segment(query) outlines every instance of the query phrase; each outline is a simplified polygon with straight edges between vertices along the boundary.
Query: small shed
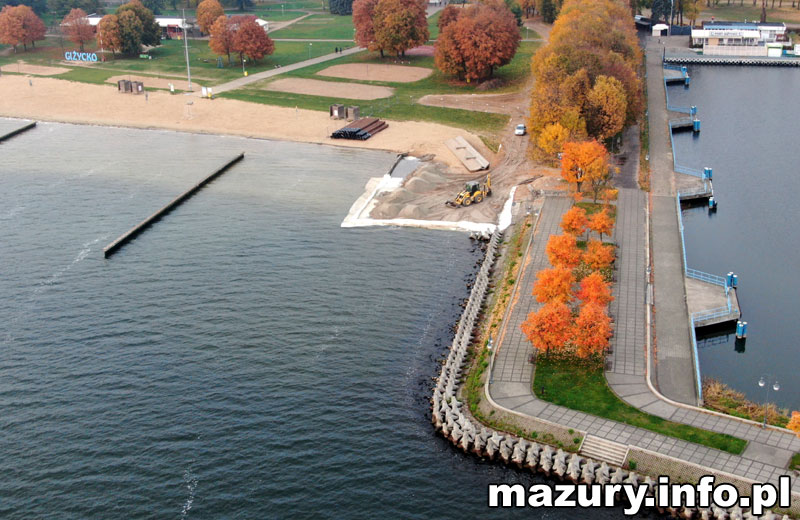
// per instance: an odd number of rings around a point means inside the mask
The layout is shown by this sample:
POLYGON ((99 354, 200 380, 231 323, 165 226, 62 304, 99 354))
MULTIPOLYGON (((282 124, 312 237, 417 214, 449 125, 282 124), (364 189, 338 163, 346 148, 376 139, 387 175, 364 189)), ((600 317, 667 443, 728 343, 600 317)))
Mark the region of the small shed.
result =
POLYGON ((345 119, 346 115, 345 106, 342 104, 334 104, 330 106, 329 112, 331 118, 336 119, 345 119))
POLYGON ((665 24, 656 24, 652 26, 652 36, 666 36, 669 29, 669 26, 665 24))
POLYGON ((118 91, 123 93, 127 93, 132 91, 131 81, 122 79, 123 80, 118 80, 118 91))
POLYGON ((358 120, 360 117, 360 108, 357 106, 350 106, 348 107, 347 108, 347 113, 346 115, 348 120, 358 120))
POLYGON ((132 81, 131 84, 133 91, 134 94, 140 94, 144 92, 144 87, 142 82, 136 81, 132 81))

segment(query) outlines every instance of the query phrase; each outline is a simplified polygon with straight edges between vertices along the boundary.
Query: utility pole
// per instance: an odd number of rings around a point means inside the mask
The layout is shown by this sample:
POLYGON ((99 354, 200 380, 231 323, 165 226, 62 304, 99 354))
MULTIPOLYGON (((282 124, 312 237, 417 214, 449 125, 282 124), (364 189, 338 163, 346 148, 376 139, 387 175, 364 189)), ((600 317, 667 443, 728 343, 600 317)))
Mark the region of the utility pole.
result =
POLYGON ((672 19, 673 15, 674 4, 674 0, 671 0, 670 19, 669 17, 668 24, 668 36, 671 36, 672 19))
POLYGON ((186 64, 187 68, 188 90, 190 92, 192 92, 191 74, 190 67, 189 55, 188 50, 188 40, 187 35, 185 13, 185 9, 182 9, 182 21, 184 36, 184 43, 186 64))

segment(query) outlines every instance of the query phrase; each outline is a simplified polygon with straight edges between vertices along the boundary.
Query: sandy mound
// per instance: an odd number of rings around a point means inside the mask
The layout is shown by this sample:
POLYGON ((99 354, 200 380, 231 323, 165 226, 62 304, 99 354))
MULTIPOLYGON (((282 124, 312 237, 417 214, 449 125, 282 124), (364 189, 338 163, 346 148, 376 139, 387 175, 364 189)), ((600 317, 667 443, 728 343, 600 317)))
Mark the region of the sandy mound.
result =
MULTIPOLYGON (((107 80, 107 83, 111 83, 116 85, 119 80, 139 81, 143 83, 145 88, 152 88, 169 89, 169 84, 172 83, 177 90, 181 90, 188 91, 188 82, 185 80, 165 78, 160 78, 144 76, 128 75, 113 76, 107 80)), ((199 90, 200 86, 195 82, 193 84, 193 90, 199 90)))
POLYGON ((286 78, 271 82, 264 87, 265 90, 277 91, 328 97, 364 100, 371 100, 390 97, 394 94, 394 89, 388 87, 367 85, 352 83, 334 82, 300 78, 286 78))
POLYGON ((367 64, 342 64, 329 67, 317 73, 318 75, 367 81, 401 82, 399 83, 414 82, 423 79, 432 74, 432 69, 411 66, 397 65, 367 64))
POLYGON ((397 213, 398 218, 417 219, 422 219, 423 214, 419 207, 413 204, 409 204, 402 208, 398 214, 397 213))
POLYGON ((45 76, 51 76, 68 72, 72 69, 67 68, 43 66, 21 63, 19 64, 11 64, 0 67, 3 72, 15 72, 45 76))

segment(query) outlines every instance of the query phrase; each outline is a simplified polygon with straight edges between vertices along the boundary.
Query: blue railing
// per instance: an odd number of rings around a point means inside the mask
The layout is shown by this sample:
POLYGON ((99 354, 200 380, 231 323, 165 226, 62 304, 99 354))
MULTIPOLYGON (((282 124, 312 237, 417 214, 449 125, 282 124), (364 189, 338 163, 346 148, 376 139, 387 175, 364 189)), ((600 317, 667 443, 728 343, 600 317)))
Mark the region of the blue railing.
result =
POLYGON ((693 190, 684 190, 678 192, 678 197, 681 198, 689 197, 699 195, 713 194, 711 188, 707 179, 703 179, 703 187, 693 190))
POLYGON ((724 287, 727 287, 726 281, 725 277, 720 276, 707 273, 694 269, 686 267, 685 270, 686 276, 692 278, 705 282, 724 287))
POLYGON ((674 65, 666 63, 664 63, 663 66, 663 68, 670 70, 678 70, 678 71, 682 70, 682 67, 679 65, 674 65))
POLYGON ((698 350, 696 335, 695 330, 694 318, 690 318, 690 329, 692 344, 693 356, 695 368, 696 383, 696 387, 698 398, 698 402, 701 407, 703 404, 703 395, 698 350))

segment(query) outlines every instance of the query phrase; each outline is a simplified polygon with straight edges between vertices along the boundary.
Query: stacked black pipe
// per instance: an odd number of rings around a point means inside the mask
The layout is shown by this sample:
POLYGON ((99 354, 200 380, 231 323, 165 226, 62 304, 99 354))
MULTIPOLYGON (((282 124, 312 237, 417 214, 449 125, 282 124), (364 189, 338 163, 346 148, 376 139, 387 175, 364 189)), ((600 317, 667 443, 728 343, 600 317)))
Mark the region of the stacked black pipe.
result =
POLYGON ((361 118, 350 123, 346 126, 334 132, 331 137, 336 139, 365 140, 388 127, 387 123, 377 118, 361 118))

